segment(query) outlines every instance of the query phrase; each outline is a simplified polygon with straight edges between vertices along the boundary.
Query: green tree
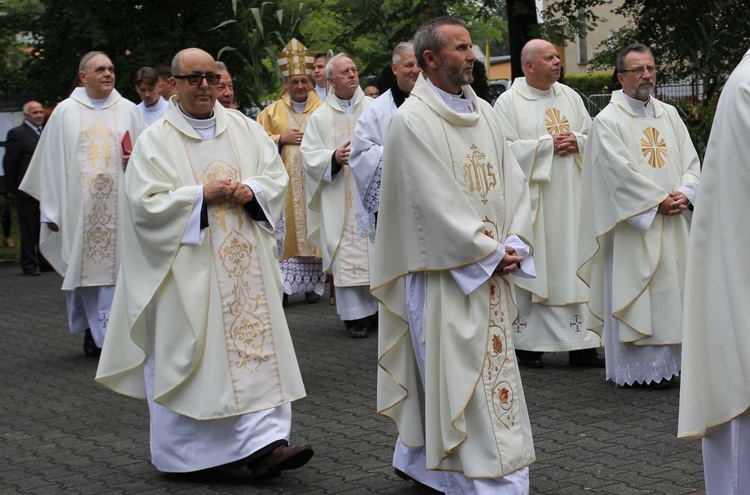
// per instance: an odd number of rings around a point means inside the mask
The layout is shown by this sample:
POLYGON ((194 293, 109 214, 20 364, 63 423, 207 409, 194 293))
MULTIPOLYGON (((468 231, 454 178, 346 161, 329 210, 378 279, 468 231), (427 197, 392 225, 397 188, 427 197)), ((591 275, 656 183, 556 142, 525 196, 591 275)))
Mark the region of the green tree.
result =
POLYGON ((299 35, 299 26, 304 10, 304 3, 290 1, 282 2, 267 2, 231 0, 233 18, 223 21, 215 30, 232 30, 233 43, 220 48, 218 58, 233 55, 240 63, 233 67, 233 77, 239 98, 239 104, 262 108, 264 100, 275 99, 281 83, 281 75, 275 61, 279 53, 290 39, 299 35))
POLYGON ((27 90, 38 93, 44 103, 51 104, 66 98, 77 82, 78 61, 82 55, 91 50, 105 51, 114 62, 117 73, 117 89, 127 97, 138 100, 133 88, 133 75, 138 68, 171 61, 175 53, 181 49, 192 46, 199 47, 215 55, 230 40, 226 34, 210 30, 231 15, 231 6, 224 2, 195 3, 172 0, 109 0, 105 2, 71 2, 67 0, 41 0, 45 11, 24 30, 33 33, 33 48, 24 67, 27 77, 27 90))
POLYGON ((42 14, 44 7, 39 0, 6 0, 0 2, 0 93, 5 94, 27 92, 24 74, 22 70, 23 63, 27 58, 27 45, 21 40, 30 36, 28 32, 29 26, 42 14))

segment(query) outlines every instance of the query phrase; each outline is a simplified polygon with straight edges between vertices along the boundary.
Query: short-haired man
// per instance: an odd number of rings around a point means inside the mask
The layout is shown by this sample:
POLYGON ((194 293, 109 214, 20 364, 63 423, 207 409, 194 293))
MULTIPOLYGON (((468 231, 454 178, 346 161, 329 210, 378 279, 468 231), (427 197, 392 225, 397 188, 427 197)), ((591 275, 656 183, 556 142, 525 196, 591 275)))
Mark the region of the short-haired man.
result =
POLYGON ((543 367, 542 354, 551 351, 569 351, 569 364, 576 366, 604 367, 604 360, 596 353, 601 341, 598 335, 585 329, 587 287, 576 275, 577 237, 580 201, 580 170, 586 138, 591 124, 591 119, 580 96, 572 89, 558 82, 561 72, 561 62, 554 45, 545 40, 535 39, 527 42, 520 53, 524 76, 516 79, 509 90, 500 95, 495 104, 507 140, 513 153, 529 180, 532 203, 535 253, 534 257, 537 274, 535 279, 515 278, 519 318, 514 330, 514 343, 521 366, 543 367))
POLYGON ((104 341, 122 248, 120 239, 124 198, 122 185, 131 143, 135 142, 144 126, 141 114, 136 105, 122 97, 115 89, 114 65, 108 56, 101 52, 89 52, 82 57, 79 66, 79 76, 82 86, 76 88, 69 97, 55 108, 43 132, 20 189, 39 200, 43 224, 40 237, 40 249, 45 258, 64 277, 62 289, 66 291, 70 331, 84 334, 84 352, 89 356, 97 356, 104 341))
POLYGON ((328 84, 326 74, 327 54, 324 52, 314 52, 313 55, 314 61, 311 73, 317 96, 322 101, 326 101, 328 90, 328 84))
POLYGON ((393 50, 391 69, 395 77, 393 85, 378 99, 371 104, 357 121, 352 142, 352 152, 350 156, 350 165, 355 178, 357 189, 367 215, 360 215, 357 224, 359 234, 374 239, 376 217, 378 209, 382 165, 383 147, 393 115, 408 97, 421 71, 417 62, 411 42, 399 42, 393 50))
POLYGON ((378 412, 395 421, 399 434, 392 463, 398 475, 445 493, 519 495, 529 493, 528 467, 535 459, 530 425, 513 346, 512 325, 516 317, 512 282, 506 275, 520 270, 533 277, 533 262, 530 258, 531 213, 527 180, 508 147, 496 112, 470 88, 475 57, 470 36, 460 19, 439 16, 422 24, 414 36, 414 53, 426 77, 419 77, 409 97, 393 117, 385 145, 381 194, 373 269, 372 293, 389 311, 381 311, 379 330, 378 412))
POLYGON ((167 101, 175 94, 175 90, 173 86, 169 82, 172 74, 170 64, 163 63, 158 65, 154 68, 157 70, 159 79, 159 86, 158 86, 160 95, 167 101))
POLYGON ((310 73, 313 59, 308 49, 298 40, 292 38, 280 54, 277 62, 283 77, 284 92, 281 98, 267 107, 258 115, 257 120, 266 130, 277 145, 290 178, 285 207, 279 231, 279 257, 284 283, 284 298, 296 293, 305 293, 305 302, 312 303, 319 302, 325 287, 325 275, 322 269, 322 262, 315 246, 307 239, 306 180, 302 164, 303 158, 300 152, 300 147, 310 115, 323 104, 311 87, 310 73))
POLYGON ((173 61, 173 79, 177 92, 159 125, 148 128, 136 144, 125 187, 128 205, 123 258, 108 336, 97 371, 98 382, 124 395, 148 399, 150 418, 152 463, 162 472, 178 473, 248 467, 254 477, 270 477, 305 464, 314 454, 309 445, 288 446, 291 426, 291 402, 306 395, 281 304, 278 268, 274 255, 274 227, 283 205, 288 178, 275 147, 261 127, 237 111, 227 110, 216 102, 219 77, 213 57, 201 49, 191 48, 178 52, 173 61))
POLYGON ((135 79, 135 89, 142 101, 137 105, 140 111, 146 125, 150 125, 161 117, 169 103, 160 95, 159 88, 159 78, 156 69, 149 67, 143 67, 136 72, 135 79))
POLYGON ((671 379, 679 374, 682 331, 683 294, 689 229, 700 173, 699 159, 685 125, 674 107, 659 101, 651 95, 656 83, 656 65, 650 49, 641 43, 624 47, 617 57, 617 77, 623 89, 614 92, 608 106, 595 118, 588 136, 582 173, 581 210, 579 229, 579 276, 590 286, 589 307, 593 315, 586 320, 587 327, 601 334, 605 349, 606 377, 618 386, 647 385, 660 387, 669 386, 671 379))
POLYGON ((226 65, 222 62, 218 61, 216 62, 217 68, 217 73, 220 74, 221 78, 217 86, 217 99, 224 108, 232 109, 236 108, 235 96, 233 86, 233 81, 226 65))
POLYGON ((12 128, 7 134, 3 167, 5 172, 7 193, 16 200, 20 237, 20 263, 23 274, 27 276, 36 276, 41 274, 41 268, 48 265, 39 251, 40 220, 39 203, 35 198, 17 189, 26 172, 35 150, 41 134, 44 120, 44 110, 41 104, 35 101, 30 101, 23 105, 24 122, 19 126, 12 128))
POLYGON ((364 88, 364 91, 365 95, 374 99, 378 97, 380 93, 378 88, 377 87, 372 85, 369 85, 364 88))
POLYGON ((331 89, 325 103, 310 118, 302 140, 301 151, 303 157, 307 183, 307 226, 309 239, 322 253, 324 271, 333 274, 336 291, 336 307, 352 338, 365 338, 376 323, 377 304, 369 294, 370 280, 369 276, 370 248, 368 240, 357 235, 356 216, 364 211, 349 165, 351 142, 356 121, 372 100, 366 97, 360 87, 356 64, 346 55, 342 53, 333 57, 327 64, 326 71, 331 89))

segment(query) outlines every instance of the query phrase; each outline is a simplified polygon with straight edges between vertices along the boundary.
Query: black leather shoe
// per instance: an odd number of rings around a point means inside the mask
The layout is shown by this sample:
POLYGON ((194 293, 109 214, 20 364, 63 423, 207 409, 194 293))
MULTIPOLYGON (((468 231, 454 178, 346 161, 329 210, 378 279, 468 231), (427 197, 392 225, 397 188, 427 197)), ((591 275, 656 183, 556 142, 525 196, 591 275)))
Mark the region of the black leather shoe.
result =
POLYGON ((312 447, 307 444, 299 444, 292 446, 280 445, 267 454, 248 465, 248 467, 252 472, 252 479, 265 478, 272 478, 278 476, 282 471, 300 468, 306 464, 312 457, 314 453, 312 447))
POLYGON ((84 339, 83 348, 84 354, 88 357, 98 357, 101 353, 101 348, 97 347, 92 335, 90 329, 86 329, 84 335, 84 339))
POLYGON ((23 271, 24 276, 40 276, 41 274, 41 272, 39 268, 35 268, 37 269, 25 270, 23 271))
POLYGON ((305 302, 309 304, 319 303, 321 300, 321 296, 314 292, 310 291, 305 293, 305 302))
POLYGON ((282 302, 282 307, 285 308, 288 306, 288 294, 284 293, 283 295, 282 302))
POLYGON ((606 363, 605 358, 599 356, 595 348, 586 349, 569 352, 569 365, 575 367, 605 368, 606 363))
POLYGON ((544 364, 542 358, 543 352, 531 351, 516 350, 515 352, 519 365, 523 367, 530 368, 543 368, 544 364))

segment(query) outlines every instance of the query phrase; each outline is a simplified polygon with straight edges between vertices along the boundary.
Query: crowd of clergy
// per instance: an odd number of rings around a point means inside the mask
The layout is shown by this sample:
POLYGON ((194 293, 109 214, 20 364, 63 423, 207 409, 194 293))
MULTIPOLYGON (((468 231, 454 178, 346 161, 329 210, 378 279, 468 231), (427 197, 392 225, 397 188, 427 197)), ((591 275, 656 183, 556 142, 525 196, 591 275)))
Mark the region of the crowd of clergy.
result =
POLYGON ((117 93, 113 61, 97 50, 80 59, 80 86, 51 113, 18 189, 40 203, 40 253, 62 276, 71 332, 84 334, 84 353, 99 357, 96 381, 120 394, 148 400, 152 463, 160 472, 181 473, 247 468, 255 480, 304 466, 314 455, 310 444, 290 444, 293 402, 306 394, 283 309, 296 293, 307 303, 318 303, 327 286, 348 337, 359 339, 378 333, 377 413, 392 419, 398 429, 393 458, 395 474, 429 492, 452 494, 529 494, 529 467, 535 460, 532 429, 524 397, 521 367, 543 368, 543 353, 567 351, 570 366, 602 368, 616 387, 680 387, 679 437, 702 438, 708 495, 750 494, 750 332, 741 329, 750 321, 745 250, 750 232, 743 222, 750 106, 750 52, 731 76, 721 97, 703 166, 677 109, 654 96, 658 67, 648 46, 629 44, 618 55, 615 72, 622 89, 613 92, 609 105, 592 120, 579 94, 560 82, 561 60, 554 45, 538 38, 527 42, 520 56, 524 74, 491 106, 472 90, 475 56, 469 33, 460 19, 437 16, 393 48, 391 86, 362 88, 355 60, 346 53, 313 52, 292 38, 276 60, 284 81, 280 96, 253 120, 238 110, 229 68, 198 47, 179 51, 169 67, 143 67, 134 77, 138 106, 117 93))

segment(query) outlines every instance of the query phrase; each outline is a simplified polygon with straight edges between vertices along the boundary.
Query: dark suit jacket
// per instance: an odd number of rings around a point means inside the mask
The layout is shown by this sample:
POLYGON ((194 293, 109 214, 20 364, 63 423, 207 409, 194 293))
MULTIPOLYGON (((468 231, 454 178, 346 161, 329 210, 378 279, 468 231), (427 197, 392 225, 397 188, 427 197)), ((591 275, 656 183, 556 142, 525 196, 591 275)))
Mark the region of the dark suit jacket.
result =
POLYGON ((25 174, 39 139, 38 133, 25 122, 23 124, 10 130, 7 135, 3 165, 5 171, 6 187, 6 192, 26 196, 26 194, 18 191, 18 187, 25 174))

